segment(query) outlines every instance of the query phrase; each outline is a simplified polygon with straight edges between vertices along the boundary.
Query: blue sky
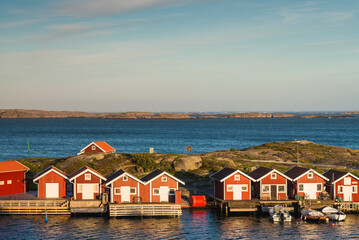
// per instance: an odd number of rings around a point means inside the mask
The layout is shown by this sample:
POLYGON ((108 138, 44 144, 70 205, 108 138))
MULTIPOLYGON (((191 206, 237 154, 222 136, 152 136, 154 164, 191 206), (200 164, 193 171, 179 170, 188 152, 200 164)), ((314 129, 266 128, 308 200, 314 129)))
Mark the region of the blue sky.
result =
POLYGON ((30 1, 0 0, 0 108, 14 108, 56 110, 73 110, 97 112, 148 111, 180 112, 197 111, 336 111, 358 110, 359 94, 359 1, 298 1, 282 0, 278 1, 234 0, 100 0, 30 1))

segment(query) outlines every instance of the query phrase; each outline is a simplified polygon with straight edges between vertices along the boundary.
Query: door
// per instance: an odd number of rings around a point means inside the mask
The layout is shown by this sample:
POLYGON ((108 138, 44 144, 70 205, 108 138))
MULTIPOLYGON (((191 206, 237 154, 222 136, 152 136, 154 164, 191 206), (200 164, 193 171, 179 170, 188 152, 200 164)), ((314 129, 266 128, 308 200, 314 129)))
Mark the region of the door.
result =
POLYGON ((351 186, 343 186, 343 193, 344 199, 342 200, 347 201, 352 201, 352 190, 351 186))
POLYGON ((241 195, 242 185, 233 185, 233 200, 240 200, 242 199, 241 195))
POLYGON ((169 200, 169 187, 167 186, 161 186, 159 190, 160 198, 160 202, 168 202, 169 200))
POLYGON ((277 200, 277 185, 271 185, 271 200, 277 200))
POLYGON ((304 186, 304 191, 305 195, 308 195, 308 198, 311 199, 317 199, 317 184, 315 183, 313 184, 309 183, 307 184, 303 184, 304 186))
POLYGON ((59 198, 59 183, 46 183, 46 198, 59 198))
POLYGON ((130 202, 130 187, 128 186, 121 186, 121 202, 130 202))
POLYGON ((94 188, 95 188, 94 184, 82 184, 82 199, 94 199, 94 188))

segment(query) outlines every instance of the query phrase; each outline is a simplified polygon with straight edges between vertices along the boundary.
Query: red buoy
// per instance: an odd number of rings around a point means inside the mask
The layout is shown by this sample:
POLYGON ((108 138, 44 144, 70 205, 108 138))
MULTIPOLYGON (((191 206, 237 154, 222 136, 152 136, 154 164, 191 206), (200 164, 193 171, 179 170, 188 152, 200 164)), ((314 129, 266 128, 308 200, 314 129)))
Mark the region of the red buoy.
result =
POLYGON ((202 196, 191 196, 190 201, 190 205, 193 207, 205 207, 207 202, 205 196, 201 195, 202 196))

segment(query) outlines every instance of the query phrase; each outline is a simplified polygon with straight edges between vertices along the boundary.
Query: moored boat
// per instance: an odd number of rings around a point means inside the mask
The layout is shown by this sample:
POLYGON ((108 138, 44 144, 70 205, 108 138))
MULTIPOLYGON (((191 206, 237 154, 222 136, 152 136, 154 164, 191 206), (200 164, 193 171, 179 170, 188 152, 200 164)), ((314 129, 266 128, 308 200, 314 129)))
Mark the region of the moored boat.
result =
POLYGON ((329 217, 323 213, 322 212, 310 209, 303 209, 302 211, 301 209, 302 219, 302 220, 307 221, 323 222, 327 222, 329 221, 329 217))
POLYGON ((291 221, 292 219, 291 215, 290 214, 283 206, 277 205, 275 207, 269 210, 270 215, 269 219, 274 222, 282 222, 291 221))
POLYGON ((328 216, 330 220, 337 221, 344 221, 346 217, 346 214, 343 212, 338 210, 338 209, 331 207, 328 206, 322 209, 322 213, 323 213, 327 216, 328 216))

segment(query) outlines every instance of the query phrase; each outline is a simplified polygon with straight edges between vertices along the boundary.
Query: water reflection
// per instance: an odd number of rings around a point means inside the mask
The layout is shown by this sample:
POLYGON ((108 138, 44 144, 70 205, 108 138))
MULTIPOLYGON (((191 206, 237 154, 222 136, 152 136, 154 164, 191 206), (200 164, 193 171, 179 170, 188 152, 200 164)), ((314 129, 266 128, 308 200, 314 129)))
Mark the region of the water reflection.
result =
POLYGON ((42 216, 32 216, 20 215, 0 216, 0 239, 101 239, 208 239, 358 239, 359 235, 357 231, 359 224, 359 215, 356 214, 348 215, 345 222, 324 224, 309 223, 301 221, 300 219, 294 219, 291 223, 277 224, 272 223, 265 217, 259 218, 255 217, 243 216, 220 217, 213 211, 202 209, 197 210, 184 210, 181 218, 122 218, 82 217, 60 216, 50 215, 47 224, 42 216))

